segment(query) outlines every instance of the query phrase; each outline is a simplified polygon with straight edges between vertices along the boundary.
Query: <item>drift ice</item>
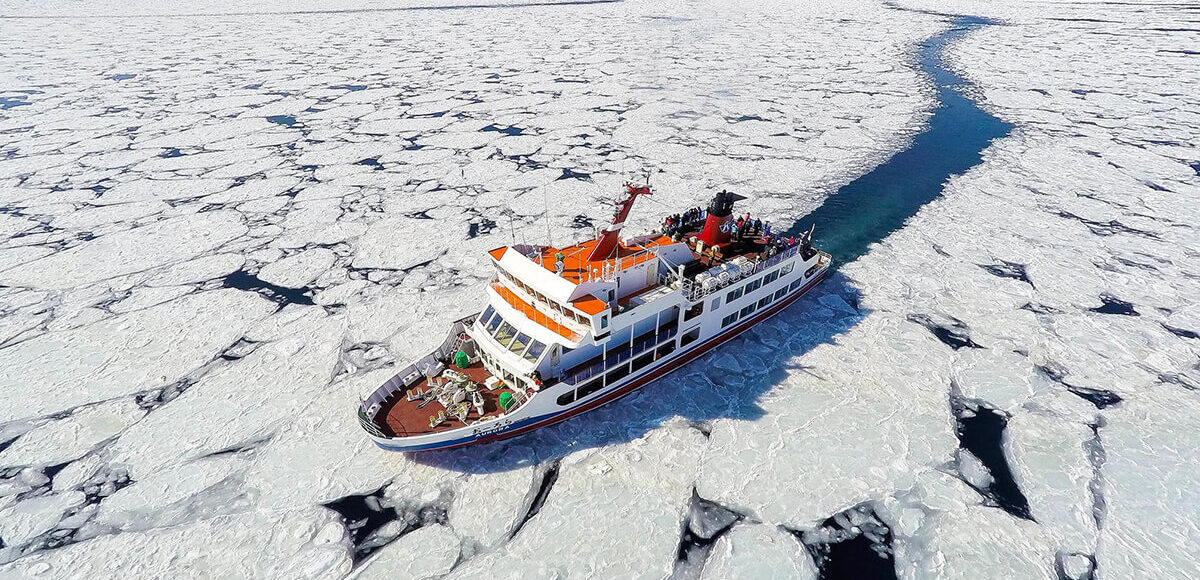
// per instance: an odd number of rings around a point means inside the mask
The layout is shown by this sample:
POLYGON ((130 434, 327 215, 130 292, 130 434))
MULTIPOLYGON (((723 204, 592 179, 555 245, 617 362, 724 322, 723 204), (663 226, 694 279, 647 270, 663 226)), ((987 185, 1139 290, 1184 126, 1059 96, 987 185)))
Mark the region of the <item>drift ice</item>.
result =
POLYGON ((664 219, 662 231, 625 240, 618 236, 637 196, 651 194, 649 187, 626 184, 611 224, 601 229, 595 239, 568 247, 513 245, 489 251, 496 272, 486 289, 489 301, 483 312, 458 320, 438 349, 407 366, 369 396, 359 407, 360 423, 379 447, 400 451, 420 451, 455 447, 509 437, 563 420, 610 402, 676 369, 782 310, 819 282, 829 269, 831 255, 811 248, 811 231, 800 240, 771 238, 769 227, 733 212, 734 203, 744 197, 720 191, 706 209, 695 208, 664 219))

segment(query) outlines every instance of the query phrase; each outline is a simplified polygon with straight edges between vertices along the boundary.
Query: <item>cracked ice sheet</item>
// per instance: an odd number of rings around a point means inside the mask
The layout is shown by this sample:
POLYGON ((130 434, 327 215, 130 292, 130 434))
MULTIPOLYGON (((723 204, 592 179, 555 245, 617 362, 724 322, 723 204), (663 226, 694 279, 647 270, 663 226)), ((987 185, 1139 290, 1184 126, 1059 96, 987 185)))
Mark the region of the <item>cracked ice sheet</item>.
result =
POLYGON ((677 547, 680 528, 688 509, 696 466, 705 442, 700 432, 677 420, 636 440, 600 449, 578 451, 562 458, 558 476, 539 512, 522 526, 514 538, 495 551, 479 555, 454 570, 447 578, 556 578, 560 577, 659 578, 669 576, 677 547))
POLYGON ((807 550, 792 534, 777 527, 761 524, 744 524, 736 526, 717 540, 703 568, 700 580, 717 580, 733 578, 785 578, 799 580, 815 580, 819 577, 817 569, 807 550))
POLYGON ((41 552, 0 567, 0 576, 32 580, 49 577, 71 580, 123 576, 189 578, 260 578, 329 579, 342 578, 349 572, 351 564, 342 528, 334 512, 318 507, 267 513, 253 512, 220 516, 186 525, 146 531, 107 535, 51 551, 41 552))
POLYGON ((1035 523, 1013 517, 1003 510, 981 506, 977 493, 957 479, 937 471, 925 471, 916 475, 915 486, 879 503, 876 510, 892 531, 896 576, 901 580, 918 580, 926 578, 986 578, 1024 580, 1055 580, 1054 550, 1048 534, 1035 523))
POLYGON ((255 295, 234 290, 217 290, 188 296, 147 309, 113 317, 72 330, 49 332, 0 350, 0 391, 6 392, 6 403, 0 407, 0 422, 38 416, 88 403, 167 386, 202 366, 239 338, 247 327, 270 312, 273 304, 255 295))
MULTIPOLYGON (((700 496, 755 516, 765 522, 786 524, 797 529, 811 528, 834 513, 894 489, 907 487, 914 471, 949 459, 957 445, 947 407, 947 350, 923 329, 881 316, 868 316, 830 345, 819 345, 797 361, 776 353, 763 364, 737 361, 727 353, 713 362, 732 376, 746 376, 745 383, 729 382, 726 388, 758 392, 771 389, 756 402, 765 415, 757 420, 718 419, 712 427, 711 444, 696 486, 700 496), (776 367, 797 368, 772 389, 779 376, 765 371, 776 367)), ((779 324, 795 328, 804 325, 820 333, 824 324, 834 333, 839 319, 828 320, 814 307, 781 312, 779 324)), ((803 339, 781 345, 752 345, 754 352, 783 353, 802 350, 803 339)))
POLYGON ((1200 443, 1200 408, 1194 392, 1163 388, 1106 413, 1110 420, 1100 431, 1106 458, 1101 474, 1104 501, 1107 507, 1097 553, 1100 578, 1107 579, 1141 576, 1160 578, 1188 578, 1196 575, 1195 540, 1199 536, 1197 519, 1200 502, 1200 472, 1194 450, 1200 443))

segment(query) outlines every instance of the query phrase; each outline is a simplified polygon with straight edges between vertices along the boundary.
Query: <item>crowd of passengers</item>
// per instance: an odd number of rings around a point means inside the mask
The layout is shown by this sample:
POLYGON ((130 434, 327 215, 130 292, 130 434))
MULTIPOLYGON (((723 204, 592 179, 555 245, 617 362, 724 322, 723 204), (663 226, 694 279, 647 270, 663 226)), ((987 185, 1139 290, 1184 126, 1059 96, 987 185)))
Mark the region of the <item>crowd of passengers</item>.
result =
MULTIPOLYGON (((729 234, 731 242, 740 242, 749 239, 754 240, 760 237, 764 245, 763 256, 769 258, 804 241, 791 236, 784 238, 774 236, 769 222, 765 222, 747 213, 722 225, 722 232, 729 234)), ((668 216, 664 219, 662 226, 664 234, 676 241, 680 241, 687 232, 697 230, 707 218, 707 213, 703 208, 695 207, 681 213, 668 216)), ((706 249, 701 242, 696 248, 697 252, 713 261, 718 261, 724 258, 722 248, 716 245, 706 249)))

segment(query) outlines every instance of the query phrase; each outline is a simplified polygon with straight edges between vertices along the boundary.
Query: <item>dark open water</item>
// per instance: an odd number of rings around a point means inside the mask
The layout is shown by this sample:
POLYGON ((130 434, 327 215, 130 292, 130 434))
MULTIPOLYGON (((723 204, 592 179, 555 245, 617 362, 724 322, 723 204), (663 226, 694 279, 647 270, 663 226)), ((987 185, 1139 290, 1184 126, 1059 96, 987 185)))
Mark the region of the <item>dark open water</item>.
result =
POLYGON ((969 86, 964 79, 946 68, 942 55, 944 48, 973 30, 993 23, 983 19, 971 17, 955 17, 952 28, 923 42, 917 56, 920 69, 935 81, 939 103, 928 121, 927 128, 913 139, 911 145, 874 170, 851 182, 826 199, 821 206, 797 222, 787 235, 799 235, 815 223, 814 246, 831 253, 836 263, 849 263, 866 253, 868 247, 898 229, 924 205, 940 196, 945 182, 952 176, 963 173, 980 162, 982 153, 992 140, 1008 135, 1013 126, 980 109, 963 91, 969 86))

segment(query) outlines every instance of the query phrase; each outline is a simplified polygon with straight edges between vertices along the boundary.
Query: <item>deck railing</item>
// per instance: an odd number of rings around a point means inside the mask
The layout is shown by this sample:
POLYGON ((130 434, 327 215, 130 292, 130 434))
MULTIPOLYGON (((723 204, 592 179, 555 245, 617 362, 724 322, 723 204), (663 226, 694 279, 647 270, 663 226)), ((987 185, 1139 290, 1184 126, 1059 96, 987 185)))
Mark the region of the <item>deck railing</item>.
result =
POLYGON ((395 396, 403 396, 403 391, 423 377, 419 366, 431 357, 443 360, 450 360, 454 353, 450 352, 458 336, 473 324, 477 315, 473 314, 455 322, 443 343, 434 351, 414 364, 409 364, 401 368, 386 382, 361 401, 358 410, 359 421, 370 434, 379 437, 387 437, 379 427, 376 421, 379 412, 383 407, 383 403, 395 396))
POLYGON ((752 267, 748 269, 739 269, 738 273, 731 275, 724 281, 717 277, 708 278, 714 282, 711 287, 706 289, 693 278, 683 279, 682 286, 684 296, 691 302, 695 302, 709 295, 725 288, 734 282, 762 272, 794 256, 799 252, 800 246, 796 245, 783 250, 779 253, 765 260, 757 260, 752 263, 752 267))

